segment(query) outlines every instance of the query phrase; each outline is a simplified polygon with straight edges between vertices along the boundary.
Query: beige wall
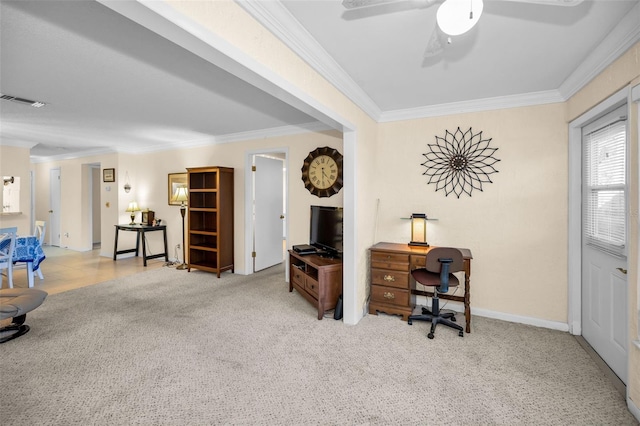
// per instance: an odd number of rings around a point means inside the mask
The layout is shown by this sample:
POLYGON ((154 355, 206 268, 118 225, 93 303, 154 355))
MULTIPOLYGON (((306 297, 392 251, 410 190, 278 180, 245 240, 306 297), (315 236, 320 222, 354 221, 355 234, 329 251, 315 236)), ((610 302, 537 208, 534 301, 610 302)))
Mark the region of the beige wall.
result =
MULTIPOLYGON (((11 176, 20 177, 20 213, 4 214, 0 215, 0 228, 18 226, 18 233, 23 235, 31 233, 31 214, 30 210, 31 200, 31 193, 30 184, 31 180, 30 173, 31 168, 28 148, 0 145, 0 176, 11 176)), ((0 202, 2 198, 2 193, 0 187, 0 202)))
POLYGON ((494 315, 498 313, 522 316, 562 324, 567 324, 567 128, 562 104, 547 105, 381 124, 376 186, 380 200, 378 234, 378 241, 408 242, 410 235, 409 221, 400 219, 420 211, 437 220, 428 222, 428 242, 433 245, 466 247, 472 250, 472 306, 475 313, 494 315), (493 182, 483 184, 483 191, 473 190, 472 196, 450 194, 446 197, 443 190, 436 192, 435 184, 427 184, 423 154, 429 151, 428 144, 436 143, 435 136, 445 137, 445 131, 455 132, 459 125, 464 133, 471 127, 474 134, 482 131, 483 139, 491 138, 490 147, 499 148, 494 155, 501 160, 495 166, 499 172, 490 176, 493 182))

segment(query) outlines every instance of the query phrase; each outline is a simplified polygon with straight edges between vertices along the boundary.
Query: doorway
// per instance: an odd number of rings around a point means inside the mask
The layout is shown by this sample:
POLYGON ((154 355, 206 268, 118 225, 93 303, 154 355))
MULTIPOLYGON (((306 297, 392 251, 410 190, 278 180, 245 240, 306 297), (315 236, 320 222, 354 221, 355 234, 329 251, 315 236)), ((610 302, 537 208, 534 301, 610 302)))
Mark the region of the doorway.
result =
POLYGON ((248 152, 247 157, 247 172, 251 175, 246 177, 246 206, 251 206, 247 209, 245 219, 246 263, 247 275, 284 262, 287 243, 287 213, 288 208, 287 195, 287 158, 288 150, 284 148, 248 152))
POLYGON ((627 340, 628 317, 627 308, 628 293, 626 276, 627 264, 626 254, 627 238, 626 229, 627 219, 626 198, 628 159, 626 122, 628 89, 624 89, 570 123, 569 172, 569 318, 570 332, 575 335, 581 335, 623 383, 627 383, 627 340))

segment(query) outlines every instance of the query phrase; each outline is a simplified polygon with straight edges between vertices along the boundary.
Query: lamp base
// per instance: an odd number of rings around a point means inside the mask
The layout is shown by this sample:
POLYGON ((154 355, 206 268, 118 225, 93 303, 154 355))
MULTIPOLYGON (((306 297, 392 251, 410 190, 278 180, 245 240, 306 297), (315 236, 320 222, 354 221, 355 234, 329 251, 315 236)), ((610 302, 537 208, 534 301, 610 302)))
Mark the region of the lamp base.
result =
POLYGON ((132 213, 130 217, 131 217, 131 221, 129 225, 135 225, 135 213, 132 213))
POLYGON ((183 270, 188 269, 188 265, 184 263, 181 264, 176 267, 177 270, 183 270))
POLYGON ((426 242, 415 242, 413 241, 407 244, 410 246, 414 246, 427 247, 431 246, 426 242))

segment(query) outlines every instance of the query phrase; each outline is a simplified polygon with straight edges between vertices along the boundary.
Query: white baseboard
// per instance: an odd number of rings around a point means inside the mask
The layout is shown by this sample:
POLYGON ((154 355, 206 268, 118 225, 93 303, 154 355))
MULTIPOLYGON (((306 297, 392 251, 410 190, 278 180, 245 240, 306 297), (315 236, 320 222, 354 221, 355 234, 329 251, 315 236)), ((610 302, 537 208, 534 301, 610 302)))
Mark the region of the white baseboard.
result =
POLYGON ((627 405, 629 410, 634 417, 640 422, 640 409, 633 402, 628 396, 627 398, 627 405))
MULTIPOLYGON (((473 308, 472 306, 471 311, 472 315, 502 320, 505 321, 556 330, 568 332, 569 328, 568 323, 564 323, 536 318, 505 313, 479 308, 473 308)), ((464 306, 462 303, 441 299, 441 308, 448 309, 463 313, 464 311, 464 306)))

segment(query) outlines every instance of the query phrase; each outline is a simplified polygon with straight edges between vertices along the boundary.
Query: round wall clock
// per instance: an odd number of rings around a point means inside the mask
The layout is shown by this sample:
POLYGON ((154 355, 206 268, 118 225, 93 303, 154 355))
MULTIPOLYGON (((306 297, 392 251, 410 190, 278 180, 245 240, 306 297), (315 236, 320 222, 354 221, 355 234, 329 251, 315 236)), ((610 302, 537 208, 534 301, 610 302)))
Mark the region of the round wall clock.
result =
POLYGON ((335 149, 328 147, 322 147, 311 151, 304 161, 302 168, 302 179, 309 192, 319 197, 330 197, 339 192, 343 185, 343 156, 335 149))

